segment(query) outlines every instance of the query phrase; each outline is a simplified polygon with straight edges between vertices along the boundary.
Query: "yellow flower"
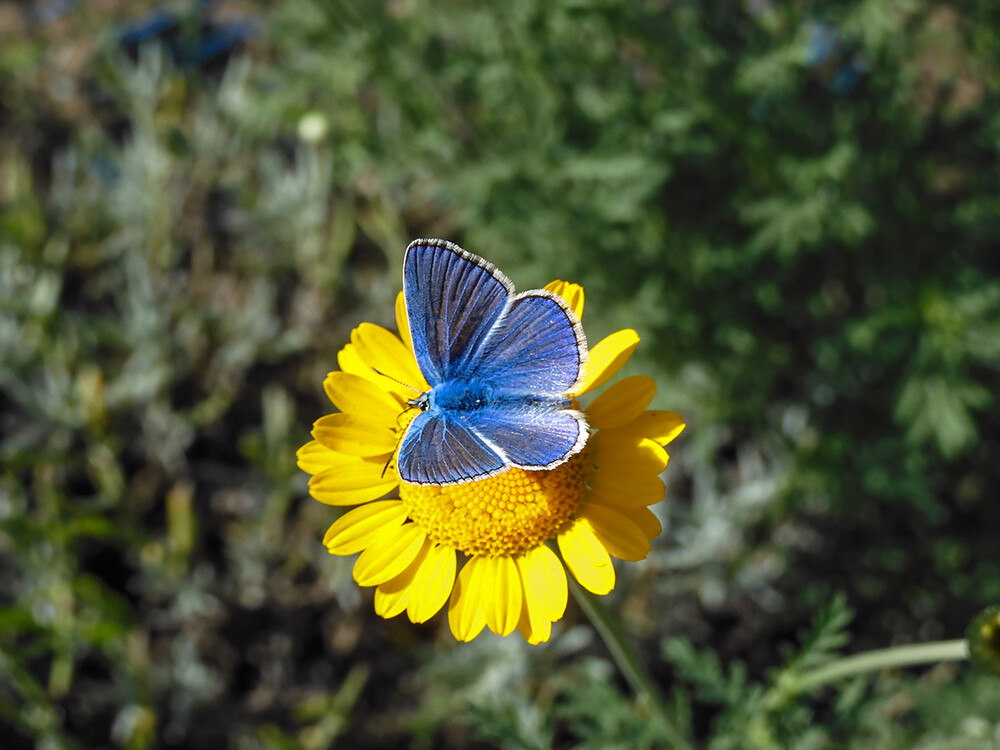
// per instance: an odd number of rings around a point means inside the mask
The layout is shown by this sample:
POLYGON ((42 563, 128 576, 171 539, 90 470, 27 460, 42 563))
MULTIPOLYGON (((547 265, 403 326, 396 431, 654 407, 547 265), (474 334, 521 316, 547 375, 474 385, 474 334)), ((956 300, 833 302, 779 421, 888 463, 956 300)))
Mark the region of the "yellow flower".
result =
MULTIPOLYGON (((413 356, 402 293, 395 304, 399 336, 375 324, 361 323, 337 357, 340 370, 329 374, 323 386, 338 411, 315 422, 312 440, 298 451, 299 466, 311 475, 310 494, 321 503, 353 507, 330 527, 323 540, 332 555, 360 554, 352 571, 359 586, 375 586, 374 610, 386 619, 405 612, 414 623, 427 621, 448 602, 448 621, 455 638, 469 642, 486 627, 503 636, 517 629, 532 645, 548 640, 552 623, 562 618, 567 602, 567 568, 588 591, 605 595, 616 585, 612 559, 643 560, 662 527, 648 507, 663 498, 664 486, 659 476, 669 461, 665 447, 686 425, 676 412, 646 410, 655 393, 655 383, 646 375, 625 378, 605 390, 584 409, 593 432, 583 451, 551 470, 531 471, 513 468, 491 478, 448 486, 418 486, 399 481, 391 460, 408 423, 417 413, 406 402, 429 388, 413 356), (547 543, 554 540, 562 559, 547 543)), ((640 340, 635 331, 622 329, 592 347, 579 397, 602 386, 624 366, 640 340)), ((546 288, 562 296, 581 317, 585 298, 581 286, 555 281, 546 288)))

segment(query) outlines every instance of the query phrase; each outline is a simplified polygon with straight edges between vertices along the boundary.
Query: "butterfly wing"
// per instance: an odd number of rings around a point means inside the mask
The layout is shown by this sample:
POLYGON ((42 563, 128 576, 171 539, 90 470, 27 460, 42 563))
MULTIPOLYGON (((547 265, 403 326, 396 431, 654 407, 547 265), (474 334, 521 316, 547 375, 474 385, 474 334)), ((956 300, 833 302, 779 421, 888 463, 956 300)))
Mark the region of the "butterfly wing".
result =
POLYGON ((509 405, 497 406, 475 412, 470 418, 471 429, 490 446, 500 451, 508 464, 522 469, 533 470, 549 469, 559 465, 581 450, 590 436, 584 415, 578 411, 552 408, 537 404, 527 405, 514 402, 509 405))
POLYGON ((587 344, 578 319, 563 299, 548 292, 538 290, 516 295, 503 317, 495 324, 488 338, 476 353, 475 361, 469 364, 467 379, 491 384, 506 391, 523 393, 527 397, 534 395, 563 395, 571 392, 581 382, 587 355, 587 344))
POLYGON ((587 356, 587 345, 577 317, 562 298, 544 291, 532 291, 516 296, 479 351, 470 369, 470 380, 488 385, 503 396, 492 406, 469 413, 468 419, 472 429, 500 452, 511 465, 530 470, 554 467, 582 449, 589 435, 586 420, 581 413, 566 408, 571 404, 567 396, 581 381, 587 356))
POLYGON ((472 429, 471 430, 462 416, 441 412, 424 412, 412 420, 400 444, 397 459, 397 473, 404 482, 421 485, 447 485, 495 475, 508 467, 508 463, 472 429))
POLYGON ((450 242, 434 239, 420 239, 412 242, 407 248, 404 258, 404 296, 416 360, 428 383, 433 386, 467 373, 469 363, 505 309, 513 290, 512 282, 493 265, 450 242))

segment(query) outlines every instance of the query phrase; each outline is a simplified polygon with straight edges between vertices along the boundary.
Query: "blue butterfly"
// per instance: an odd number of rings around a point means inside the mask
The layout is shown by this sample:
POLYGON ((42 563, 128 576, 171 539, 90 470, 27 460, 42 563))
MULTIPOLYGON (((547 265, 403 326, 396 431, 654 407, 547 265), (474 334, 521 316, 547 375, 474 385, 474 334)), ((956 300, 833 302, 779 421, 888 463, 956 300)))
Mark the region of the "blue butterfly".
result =
POLYGON ((587 355, 586 341, 578 318, 564 300, 544 289, 515 294, 511 281, 494 265, 446 240, 418 238, 407 247, 404 259, 404 296, 415 358, 431 389, 408 403, 422 411, 409 424, 397 451, 397 473, 404 482, 420 485, 450 485, 494 476, 514 467, 531 470, 552 469, 580 451, 590 435, 584 415, 573 409, 570 394, 581 382, 587 355))

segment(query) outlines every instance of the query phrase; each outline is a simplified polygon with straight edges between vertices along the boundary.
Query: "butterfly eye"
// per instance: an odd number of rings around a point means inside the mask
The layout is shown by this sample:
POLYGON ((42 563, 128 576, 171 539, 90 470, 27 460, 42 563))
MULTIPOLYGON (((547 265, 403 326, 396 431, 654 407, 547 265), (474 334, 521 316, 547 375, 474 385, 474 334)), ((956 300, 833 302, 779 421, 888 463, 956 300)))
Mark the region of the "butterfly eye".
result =
POLYGON ((422 410, 426 410, 429 404, 429 393, 423 393, 415 399, 408 399, 407 404, 410 409, 416 408, 422 410))

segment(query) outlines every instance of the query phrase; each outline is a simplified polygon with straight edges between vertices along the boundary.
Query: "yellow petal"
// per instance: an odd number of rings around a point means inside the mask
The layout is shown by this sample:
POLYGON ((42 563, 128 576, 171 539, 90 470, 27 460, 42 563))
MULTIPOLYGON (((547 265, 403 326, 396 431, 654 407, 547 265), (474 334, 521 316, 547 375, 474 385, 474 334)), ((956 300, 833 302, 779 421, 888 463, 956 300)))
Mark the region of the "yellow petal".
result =
POLYGON ((518 624, 518 630, 527 642, 531 645, 536 645, 548 641, 551 635, 551 621, 539 613, 537 609, 531 609, 526 600, 518 624))
POLYGON ((614 505, 639 506, 645 506, 653 504, 662 499, 665 491, 665 486, 656 474, 638 473, 618 474, 606 471, 598 471, 593 474, 591 481, 592 493, 601 496, 614 505))
POLYGON ((371 586, 386 582, 403 572, 419 553, 426 538, 426 533, 418 524, 410 523, 397 528, 385 528, 373 537, 371 543, 361 554, 355 564, 353 572, 355 581, 362 586, 371 586))
POLYGON ((663 493, 642 495, 638 494, 629 494, 605 490, 598 492, 591 490, 587 495, 587 502, 601 505, 623 512, 635 509, 642 509, 655 504, 663 500, 663 493))
POLYGON ((316 474, 339 463, 343 455, 333 451, 315 439, 300 447, 296 453, 297 465, 303 471, 310 474, 316 474))
POLYGON ((580 511, 581 520, 588 525, 608 552, 619 559, 634 561, 645 559, 650 550, 650 543, 643 530, 624 515, 610 508, 587 503, 580 511))
POLYGON ((363 323, 352 331, 351 341, 363 362, 379 373, 410 387, 411 393, 416 394, 430 389, 419 369, 413 354, 395 334, 380 326, 370 323, 363 323))
POLYGON ((333 454, 341 458, 336 464, 315 475, 309 482, 309 490, 312 497, 321 503, 338 506, 359 504, 377 499, 391 490, 399 483, 394 472, 384 471, 385 465, 383 460, 370 460, 338 454, 333 454))
POLYGON ((665 450, 655 441, 645 438, 634 436, 626 438, 610 439, 608 433, 598 433, 592 440, 591 462, 596 468, 598 473, 605 472, 615 476, 642 474, 648 476, 655 476, 660 474, 668 464, 669 457, 665 450))
POLYGON ((662 531, 662 526, 654 513, 646 507, 639 507, 637 508, 617 508, 616 510, 626 517, 640 528, 649 540, 655 539, 662 531))
POLYGON ((584 304, 584 290, 582 286, 574 283, 557 280, 545 285, 545 289, 558 295, 564 299, 574 312, 578 319, 582 319, 584 304))
POLYGON ((610 557, 606 549, 587 524, 577 521, 557 537, 559 548, 567 567, 583 587, 594 594, 603 595, 609 593, 615 586, 615 571, 610 557))
POLYGON ((662 445, 668 444, 684 430, 686 426, 680 414, 671 411, 649 410, 640 414, 630 423, 622 427, 615 429, 611 436, 626 435, 634 435, 651 439, 662 445))
POLYGON ((456 554, 454 549, 443 545, 431 545, 421 563, 411 586, 413 594, 407 608, 410 620, 415 623, 425 622, 438 612, 448 599, 454 587, 456 571, 456 554))
POLYGON ((598 396, 586 410, 588 422, 595 429, 608 429, 622 426, 632 421, 646 409, 656 392, 656 384, 652 378, 642 375, 637 375, 620 380, 598 396))
POLYGON ((524 600, 518 625, 518 630, 529 644, 535 645, 550 639, 552 622, 561 618, 565 611, 568 593, 566 576, 564 567, 553 551, 544 545, 533 549, 515 559, 519 571, 524 592, 524 600))
POLYGON ((338 352, 337 359, 341 371, 364 378, 399 395, 409 390, 373 372, 370 366, 363 362, 356 348, 353 344, 348 343, 338 352))
POLYGON ((312 434, 321 443, 332 450, 351 456, 368 457, 387 456, 395 450, 397 439, 395 430, 383 423, 373 421, 351 414, 338 413, 324 416, 314 423, 312 434))
POLYGON ((413 561, 399 574, 376 587, 374 602, 376 614, 387 619, 395 616, 406 610, 413 601, 416 594, 412 587, 420 567, 433 543, 426 539, 413 561))
POLYGON ((400 573, 389 580, 377 585, 375 590, 374 603, 376 614, 387 619, 394 617, 407 609, 414 596, 412 585, 418 572, 419 567, 432 543, 426 539, 412 562, 400 573))
POLYGON ((396 590, 383 590, 383 586, 380 586, 375 589, 374 600, 374 610, 377 615, 386 619, 390 619, 400 614, 405 611, 409 600, 409 589, 405 587, 400 588, 396 590))
POLYGON ((412 352, 413 346, 409 326, 408 317, 405 305, 405 298, 403 292, 399 292, 396 299, 395 306, 395 315, 400 338, 406 347, 412 352))
POLYGON ((342 412, 362 415, 366 420, 387 425, 394 425, 399 415, 404 409, 402 403, 389 392, 375 384, 372 380, 354 374, 338 371, 329 373, 323 384, 326 392, 332 403, 342 412))
POLYGON ((510 634, 516 627, 520 616, 523 597, 521 581, 516 564, 510 556, 500 556, 486 559, 483 566, 481 597, 487 625, 494 633, 503 636, 510 634))
POLYGON ((486 625, 486 621, 481 601, 481 583, 484 557, 473 557, 468 561, 459 574, 449 602, 448 620, 451 631, 457 640, 467 642, 475 638, 486 625))
POLYGON ((605 383, 618 372, 631 356, 639 342, 639 336, 634 330, 626 329, 612 334, 600 341, 597 345, 590 349, 584 380, 576 392, 578 396, 597 388, 605 383))
POLYGON ((349 555, 364 550, 384 527, 400 527, 407 518, 406 507, 398 500, 386 500, 367 504, 349 511, 331 525, 324 536, 323 543, 332 554, 349 555))
POLYGON ((557 621, 564 615, 568 597, 568 588, 565 570, 557 555, 545 545, 541 545, 528 551, 516 559, 524 590, 526 604, 529 609, 538 612, 551 621, 557 621))

